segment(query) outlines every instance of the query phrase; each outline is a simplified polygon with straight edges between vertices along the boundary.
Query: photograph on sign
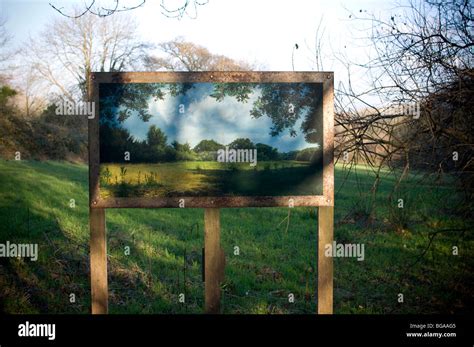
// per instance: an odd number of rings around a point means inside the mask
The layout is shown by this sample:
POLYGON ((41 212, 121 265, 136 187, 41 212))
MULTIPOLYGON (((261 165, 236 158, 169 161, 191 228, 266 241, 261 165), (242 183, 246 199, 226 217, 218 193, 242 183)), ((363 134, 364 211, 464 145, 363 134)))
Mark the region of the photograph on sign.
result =
POLYGON ((323 83, 296 82, 246 83, 191 82, 185 83, 99 83, 100 198, 142 197, 147 198, 182 197, 203 197, 314 196, 323 194, 323 83))

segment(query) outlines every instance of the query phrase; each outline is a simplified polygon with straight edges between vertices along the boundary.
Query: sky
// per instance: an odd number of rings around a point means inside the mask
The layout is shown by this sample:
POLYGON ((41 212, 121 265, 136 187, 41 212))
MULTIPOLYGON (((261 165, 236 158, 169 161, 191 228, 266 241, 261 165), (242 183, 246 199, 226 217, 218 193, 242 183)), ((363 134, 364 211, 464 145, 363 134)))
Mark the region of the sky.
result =
POLYGON ((227 97, 218 102, 210 96, 214 89, 212 83, 195 83, 184 96, 172 97, 168 95, 162 100, 150 100, 148 109, 152 116, 148 122, 143 122, 135 112, 121 124, 135 138, 139 140, 145 140, 149 127, 154 124, 168 136, 168 144, 176 140, 180 143, 189 143, 193 149, 202 139, 214 140, 221 144, 226 145, 238 138, 248 138, 254 143, 263 143, 276 148, 281 152, 287 152, 312 147, 316 147, 320 144, 307 143, 299 128, 305 115, 304 112, 295 127, 298 136, 291 137, 287 129, 277 136, 272 137, 269 132, 273 122, 267 117, 253 118, 250 114, 253 104, 261 94, 258 89, 252 92, 247 102, 239 102, 233 97, 227 97), (184 106, 183 113, 178 112, 180 103, 184 106))
MULTIPOLYGON (((355 63, 367 63, 374 53, 365 37, 368 32, 366 26, 368 22, 356 21, 349 18, 350 14, 362 15, 389 16, 402 10, 396 9, 395 2, 402 3, 407 0, 211 0, 206 4, 193 9, 181 19, 165 17, 160 6, 162 0, 146 0, 144 6, 125 13, 136 19, 139 24, 139 33, 143 40, 155 44, 180 37, 208 48, 212 53, 225 55, 236 60, 245 60, 258 66, 260 70, 273 71, 313 71, 318 69, 314 61, 315 38, 318 25, 323 32, 322 49, 323 71, 334 71, 336 89, 340 84, 348 85, 348 69, 336 58, 346 55, 355 63), (295 50, 295 43, 299 48, 295 50)), ((13 37, 12 45, 19 46, 30 37, 35 37, 53 18, 64 18, 48 4, 50 3, 70 14, 75 4, 82 8, 92 0, 0 0, 1 17, 7 18, 6 28, 13 37)), ((370 89, 370 77, 365 70, 353 64, 350 69, 352 86, 356 92, 370 89)), ((168 9, 178 8, 186 0, 163 0, 168 9)), ((120 0, 120 4, 126 6, 135 6, 142 0, 120 0)), ((95 0, 100 4, 109 5, 113 0, 95 0)), ((367 99, 373 104, 377 104, 378 100, 367 99)))
MULTIPOLYGON (((168 18, 161 13, 160 0, 147 0, 144 6, 129 12, 140 24, 139 29, 143 38, 154 43, 170 40, 178 36, 207 47, 212 52, 226 55, 232 58, 246 60, 260 64, 265 70, 286 71, 292 70, 292 55, 295 70, 310 71, 316 68, 312 58, 316 30, 320 22, 325 34, 323 46, 325 62, 324 69, 328 71, 338 69, 333 52, 341 50, 351 50, 350 55, 364 57, 366 43, 353 40, 357 34, 349 17, 350 12, 359 13, 361 11, 378 15, 393 9, 394 5, 390 1, 366 0, 212 0, 180 19, 168 18), (295 42, 300 47, 294 51, 295 42)), ((49 4, 49 2, 68 13, 74 4, 82 4, 91 1, 66 0, 0 0, 1 15, 7 18, 7 29, 14 38, 14 43, 19 43, 40 31, 42 27, 52 19, 62 17, 49 4)), ((184 0, 164 0, 167 8, 172 9, 182 4, 184 0)), ((142 0, 121 0, 121 4, 132 6, 142 0)), ((95 0, 104 4, 109 4, 110 0, 95 0)))

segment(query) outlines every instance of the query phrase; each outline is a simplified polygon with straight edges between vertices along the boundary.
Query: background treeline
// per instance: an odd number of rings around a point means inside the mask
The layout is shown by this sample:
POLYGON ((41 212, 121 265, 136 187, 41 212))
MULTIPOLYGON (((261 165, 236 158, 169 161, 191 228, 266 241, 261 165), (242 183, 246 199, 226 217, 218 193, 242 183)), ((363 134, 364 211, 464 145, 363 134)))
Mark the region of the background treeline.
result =
POLYGON ((286 152, 279 152, 276 148, 266 144, 260 143, 253 143, 249 138, 238 138, 228 144, 221 144, 211 139, 206 139, 202 140, 193 148, 187 143, 182 144, 176 141, 169 143, 167 135, 159 128, 152 124, 148 131, 146 140, 137 140, 124 128, 105 125, 101 125, 100 132, 101 139, 100 144, 100 156, 101 162, 110 162, 119 163, 123 162, 140 163, 170 162, 177 161, 213 161, 217 160, 217 150, 223 149, 227 146, 231 149, 257 149, 257 161, 289 160, 304 161, 311 161, 316 159, 315 153, 320 152, 317 147, 312 147, 301 150, 286 152), (129 160, 124 160, 127 152, 130 156, 129 160))

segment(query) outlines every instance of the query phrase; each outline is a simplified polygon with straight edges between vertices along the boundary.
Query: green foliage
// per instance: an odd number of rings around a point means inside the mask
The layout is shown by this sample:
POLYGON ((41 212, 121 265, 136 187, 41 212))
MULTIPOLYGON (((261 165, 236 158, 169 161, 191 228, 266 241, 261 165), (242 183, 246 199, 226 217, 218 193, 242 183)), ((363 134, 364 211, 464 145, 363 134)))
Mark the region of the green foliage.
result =
POLYGON ((145 185, 150 186, 154 186, 158 184, 158 181, 156 172, 150 171, 150 173, 149 174, 145 174, 145 185))
POLYGON ((109 122, 114 120, 117 105, 121 105, 118 118, 121 123, 130 117, 134 110, 145 123, 152 117, 148 110, 148 103, 151 97, 155 100, 163 100, 166 92, 166 85, 157 83, 127 83, 123 84, 119 83, 112 83, 108 84, 101 84, 100 94, 101 92, 101 108, 100 113, 101 122, 109 122))
POLYGON ((258 143, 254 146, 257 150, 257 157, 258 161, 267 161, 278 160, 279 156, 278 150, 275 148, 271 146, 262 143, 258 143))
POLYGON ((123 166, 122 167, 121 165, 120 170, 121 183, 125 183, 125 177, 127 173, 127 169, 123 166))
POLYGON ((110 184, 110 181, 112 177, 112 175, 108 167, 101 167, 100 174, 101 181, 101 185, 106 185, 110 184))
POLYGON ((225 146, 217 142, 211 139, 212 140, 203 139, 205 140, 201 140, 194 148, 194 151, 198 153, 204 152, 208 152, 217 151, 225 146))
POLYGON ((191 149, 189 143, 181 144, 177 141, 176 140, 172 142, 172 146, 176 151, 181 152, 191 152, 191 149))
POLYGON ((218 101, 222 101, 226 96, 234 97, 240 102, 246 102, 249 100, 250 96, 256 86, 249 83, 215 83, 213 92, 210 96, 214 98, 218 101))
POLYGON ((215 161, 217 157, 217 152, 211 151, 201 151, 203 152, 196 153, 196 160, 203 161, 215 161))
POLYGON ((270 133, 273 137, 287 130, 293 138, 297 133, 295 127, 298 120, 303 118, 301 129, 305 136, 307 142, 312 143, 322 142, 322 114, 320 109, 322 104, 322 87, 315 85, 310 85, 303 83, 271 84, 259 84, 261 94, 255 102, 250 113, 252 117, 259 118, 266 116, 270 118, 272 122, 270 133), (320 135, 315 137, 314 134, 320 135))
POLYGON ((4 85, 5 86, 1 86, 0 91, 0 111, 4 111, 6 109, 8 100, 17 94, 17 93, 15 90, 8 86, 4 85))
POLYGON ((234 149, 253 149, 255 148, 255 144, 248 138, 239 138, 233 141, 229 144, 229 148, 234 149))
POLYGON ((167 137, 162 130, 154 125, 151 125, 147 133, 147 142, 149 146, 154 147, 161 148, 166 146, 167 144, 167 137))
POLYGON ((178 161, 193 161, 198 159, 198 157, 194 152, 190 151, 176 151, 175 156, 175 160, 178 161))

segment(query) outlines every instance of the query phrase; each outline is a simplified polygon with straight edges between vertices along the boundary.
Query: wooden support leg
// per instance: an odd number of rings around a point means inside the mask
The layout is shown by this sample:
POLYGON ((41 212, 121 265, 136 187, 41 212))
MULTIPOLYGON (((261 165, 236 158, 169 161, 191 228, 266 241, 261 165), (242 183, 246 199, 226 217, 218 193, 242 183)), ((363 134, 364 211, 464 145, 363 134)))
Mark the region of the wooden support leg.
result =
POLYGON ((204 271, 205 289, 205 313, 215 314, 220 313, 220 302, 221 298, 220 283, 223 279, 224 265, 224 258, 222 250, 220 246, 220 210, 217 208, 207 208, 205 211, 204 225, 205 223, 205 245, 204 249, 205 265, 204 271))
POLYGON ((90 208, 90 260, 91 284, 92 314, 108 314, 108 289, 107 266, 107 253, 106 234, 105 209, 95 208, 90 208))
POLYGON ((334 206, 325 206, 323 207, 319 207, 318 216, 318 314, 333 314, 333 257, 325 257, 325 245, 333 243, 334 206))

